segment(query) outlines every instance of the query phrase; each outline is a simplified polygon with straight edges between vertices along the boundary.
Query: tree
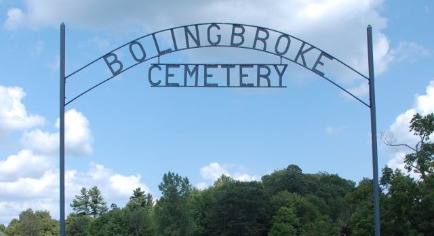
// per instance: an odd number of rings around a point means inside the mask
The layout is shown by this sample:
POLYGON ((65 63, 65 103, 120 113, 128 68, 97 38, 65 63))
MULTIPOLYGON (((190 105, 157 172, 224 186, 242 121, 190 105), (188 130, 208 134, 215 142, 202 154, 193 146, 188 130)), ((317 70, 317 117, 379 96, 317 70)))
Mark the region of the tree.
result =
POLYGON ((70 205, 75 213, 75 214, 80 215, 89 215, 90 213, 90 198, 88 192, 88 190, 84 187, 82 187, 80 191, 80 195, 75 195, 75 199, 73 199, 73 201, 70 205))
POLYGON ((416 225, 420 222, 416 222, 416 214, 418 210, 418 206, 421 201, 420 194, 420 189, 417 182, 408 175, 403 174, 401 170, 397 169, 393 172, 392 169, 385 167, 383 170, 383 175, 380 182, 383 187, 384 185, 385 196, 382 200, 383 210, 382 215, 383 227, 382 231, 388 235, 415 235, 417 229, 416 225))
POLYGON ((133 195, 130 197, 126 207, 125 212, 128 223, 127 227, 130 229, 130 234, 138 236, 141 235, 154 235, 154 225, 152 221, 153 202, 153 198, 151 194, 144 194, 146 193, 140 189, 142 188, 138 188, 133 191, 133 195))
POLYGON ((312 179, 311 182, 315 183, 316 188, 311 190, 313 191, 307 195, 306 195, 309 199, 309 201, 316 205, 322 214, 327 215, 331 217, 333 221, 343 220, 343 221, 347 220, 348 213, 347 209, 347 205, 345 203, 345 196, 351 192, 355 190, 355 183, 352 181, 344 179, 335 174, 330 174, 321 172, 316 174, 310 175, 312 179))
POLYGON ((290 236, 297 235, 296 233, 296 229, 294 228, 298 228, 300 223, 299 220, 295 214, 292 209, 285 206, 282 206, 277 212, 273 219, 273 224, 271 229, 268 235, 271 236, 279 236, 283 235, 290 236))
POLYGON ((89 190, 88 194, 90 198, 90 202, 89 206, 90 210, 90 214, 95 218, 95 217, 100 216, 105 213, 106 213, 108 209, 103 197, 99 189, 95 186, 90 189, 89 190))
POLYGON ((125 211, 125 216, 127 221, 127 225, 126 225, 128 229, 129 235, 141 236, 150 235, 155 235, 155 227, 152 220, 152 216, 148 210, 148 209, 144 208, 140 207, 142 208, 137 208, 133 210, 131 210, 127 208, 123 211, 125 211))
POLYGON ((271 197, 270 201, 273 209, 278 209, 275 214, 275 218, 273 218, 273 227, 276 222, 275 221, 279 211, 283 207, 289 208, 295 215, 297 219, 296 221, 292 220, 292 222, 297 222, 292 224, 293 228, 295 229, 296 235, 337 235, 338 228, 337 223, 333 222, 330 216, 321 213, 320 208, 314 203, 319 199, 313 195, 306 195, 304 196, 297 193, 291 193, 287 191, 283 191, 271 197))
POLYGON ((269 195, 260 182, 253 181, 251 182, 229 181, 222 185, 219 185, 220 182, 216 182, 213 191, 214 198, 208 195, 208 207, 204 216, 203 229, 204 235, 265 235, 269 227, 269 223, 271 219, 271 215, 269 209, 269 195), (215 204, 211 203, 215 200, 215 204))
POLYGON ((25 211, 20 213, 19 218, 23 231, 23 235, 36 235, 40 234, 39 231, 40 226, 38 220, 37 216, 32 209, 29 209, 25 211))
POLYGON ((390 138, 391 135, 382 134, 382 140, 386 145, 391 146, 400 146, 405 147, 409 149, 414 152, 406 155, 404 161, 405 165, 405 169, 410 172, 412 171, 419 174, 422 180, 425 180, 428 176, 433 174, 434 170, 434 144, 431 140, 434 132, 434 115, 433 113, 423 116, 418 113, 416 113, 411 120, 409 128, 412 133, 419 139, 415 146, 412 146, 408 144, 397 143, 390 138))
POLYGON ((52 219, 50 215, 47 211, 33 211, 32 209, 28 209, 19 214, 19 219, 13 219, 10 223, 5 233, 10 236, 42 236, 59 235, 59 226, 57 221, 52 219))
POLYGON ((92 216, 86 215, 82 215, 70 214, 67 218, 65 223, 66 229, 66 234, 69 236, 82 236, 89 235, 88 232, 90 226, 93 220, 92 216))
POLYGON ((166 174, 164 174, 162 183, 158 187, 162 194, 161 198, 157 202, 155 212, 155 214, 159 235, 192 235, 195 230, 194 222, 190 214, 191 210, 190 204, 188 201, 188 196, 192 188, 187 177, 184 178, 177 174, 170 172, 166 174))
POLYGON ((302 169, 297 165, 291 164, 285 169, 276 171, 269 175, 262 176, 262 181, 266 189, 268 189, 269 193, 273 195, 281 191, 286 191, 294 193, 305 194, 314 192, 318 187, 315 179, 311 175, 307 175, 302 173, 302 169))
MULTIPOLYGON (((345 200, 347 205, 350 210, 351 214, 349 222, 349 227, 347 230, 351 232, 351 235, 358 236, 370 235, 374 235, 374 225, 373 208, 374 210, 373 201, 373 183, 372 179, 365 178, 361 181, 360 181, 356 189, 347 195, 345 200)), ((384 193, 380 190, 380 212, 386 212, 386 207, 384 203, 385 199, 384 193)), ((382 219, 381 224, 381 235, 390 235, 384 230, 388 227, 382 219)))
POLYGON ((382 205, 387 205, 384 216, 386 222, 386 227, 391 233, 400 232, 409 235, 414 235, 418 234, 425 235, 434 235, 433 231, 434 227, 434 206, 433 202, 434 194, 434 144, 432 140, 434 132, 434 114, 421 115, 417 113, 413 117, 410 122, 409 130, 418 138, 418 142, 413 146, 406 144, 398 144, 383 137, 383 142, 390 146, 405 146, 413 152, 406 155, 404 161, 406 171, 419 174, 420 178, 415 180, 410 177, 408 173, 404 174, 399 170, 394 171, 387 167, 383 169, 383 175, 381 181, 383 188, 386 193, 385 204, 382 205))
POLYGON ((133 190, 133 195, 129 198, 129 202, 127 204, 127 208, 128 208, 132 210, 142 207, 141 208, 151 209, 153 205, 153 198, 151 194, 145 194, 145 191, 142 191, 141 188, 136 188, 138 189, 133 190))
POLYGON ((20 235, 20 230, 21 232, 19 221, 19 220, 15 218, 13 219, 12 219, 5 231, 6 234, 9 235, 13 236, 14 235, 20 235))
POLYGON ((417 173, 421 174, 421 178, 425 180, 429 174, 430 176, 434 171, 434 143, 430 141, 430 137, 434 132, 434 117, 433 113, 423 116, 422 117, 419 113, 415 114, 410 122, 410 132, 414 132, 414 135, 418 136, 419 140, 415 147, 413 148, 414 152, 406 155, 405 160, 405 168, 409 171, 413 171, 417 173))
POLYGON ((119 208, 115 208, 106 214, 101 215, 100 217, 94 218, 92 216, 92 222, 88 230, 88 235, 95 236, 115 235, 120 236, 126 236, 128 235, 126 218, 123 211, 119 208))
POLYGON ((98 187, 95 186, 88 190, 84 186, 80 191, 80 195, 75 195, 75 199, 73 201, 70 205, 75 213, 75 214, 80 215, 92 215, 94 218, 103 214, 108 210, 106 203, 98 187))
POLYGON ((418 185, 420 192, 420 201, 418 204, 415 215, 414 220, 417 224, 416 226, 418 230, 426 235, 434 236, 434 201, 433 203, 434 195, 434 175, 429 175, 423 182, 419 182, 418 185))

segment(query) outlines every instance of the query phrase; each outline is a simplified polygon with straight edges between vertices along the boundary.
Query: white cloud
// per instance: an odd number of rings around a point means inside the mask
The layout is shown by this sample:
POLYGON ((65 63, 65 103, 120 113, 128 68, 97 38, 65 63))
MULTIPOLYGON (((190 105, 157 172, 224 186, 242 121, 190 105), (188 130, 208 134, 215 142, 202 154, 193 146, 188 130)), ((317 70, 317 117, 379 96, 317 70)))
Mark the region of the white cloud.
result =
MULTIPOLYGON (((414 115, 414 114, 419 113, 422 115, 426 115, 434 112, 434 80, 432 80, 426 89, 426 94, 416 96, 414 106, 398 116, 390 127, 389 131, 393 136, 393 142, 399 144, 406 144, 410 146, 414 146, 418 141, 417 137, 413 135, 413 133, 409 132, 409 128, 410 122, 414 115)), ((411 150, 404 148, 395 153, 392 154, 392 158, 388 161, 387 165, 395 167, 403 167, 404 165, 403 161, 406 154, 411 152, 411 150)))
POLYGON ((91 39, 91 43, 97 47, 100 51, 108 51, 110 48, 110 44, 109 40, 97 37, 95 37, 91 39))
POLYGON ((36 115, 28 115, 25 107, 22 102, 25 95, 24 91, 18 87, 5 87, 0 85, 0 133, 31 128, 37 126, 44 125, 45 121, 43 117, 36 115))
POLYGON ((23 20, 23 15, 24 15, 21 9, 16 8, 12 8, 8 10, 7 15, 7 19, 5 23, 4 22, 4 27, 9 30, 14 30, 18 28, 22 24, 23 20))
POLYGON ((208 183, 204 182, 201 182, 197 184, 196 183, 195 187, 200 190, 203 190, 207 188, 208 187, 208 183))
MULTIPOLYGON (((0 224, 8 224, 12 218, 18 218, 19 213, 29 208, 36 210, 47 210, 51 212, 53 217, 57 217, 52 213, 57 213, 59 208, 58 205, 58 174, 54 171, 50 169, 46 169, 40 175, 36 176, 19 177, 23 173, 11 173, 11 176, 16 176, 16 179, 10 179, 6 181, 0 179, 0 189, 3 189, 0 193, 0 213, 0 224)), ((27 172, 34 168, 19 169, 15 172, 27 172)), ((31 161, 33 159, 29 156, 27 161, 31 161)), ((37 167, 40 171, 43 168, 37 167)), ((26 161, 24 158, 22 161, 26 161)))
POLYGON ((416 144, 417 140, 417 139, 413 134, 409 132, 409 128, 410 122, 412 118, 416 113, 416 109, 413 108, 408 110, 397 117, 394 122, 390 127, 390 132, 393 136, 394 142, 397 142, 401 144, 406 144, 411 145, 416 144))
POLYGON ((326 134, 330 135, 334 135, 339 133, 346 129, 346 127, 339 127, 328 125, 324 130, 326 134))
POLYGON ((404 169, 405 163, 404 165, 404 160, 406 153, 404 152, 397 152, 393 154, 393 158, 389 160, 387 164, 388 166, 389 167, 393 169, 399 169, 404 170, 405 168, 404 169))
POLYGON ((223 175, 230 176, 229 171, 228 173, 227 167, 222 166, 218 163, 217 162, 213 162, 206 166, 200 168, 200 172, 203 179, 209 181, 214 181, 216 180, 223 175))
POLYGON ((109 178, 110 183, 110 187, 118 193, 123 199, 127 199, 128 197, 132 195, 133 190, 139 187, 146 192, 149 192, 149 189, 147 187, 140 183, 141 176, 137 174, 137 175, 124 176, 119 174, 115 174, 109 178))
MULTIPOLYGON (((8 224, 12 218, 17 218, 19 213, 29 208, 36 210, 46 210, 50 211, 53 218, 58 218, 59 200, 59 176, 58 171, 51 166, 37 175, 23 177, 19 177, 19 172, 23 172, 23 169, 13 169, 8 172, 16 178, 6 180, 0 179, 0 200, 0 213, 0 224, 8 224)), ((100 190, 108 206, 113 203, 123 206, 132 194, 134 189, 139 187, 149 193, 149 189, 145 184, 141 183, 141 179, 140 175, 123 175, 103 166, 99 164, 91 163, 87 172, 81 172, 74 170, 67 170, 65 174, 65 198, 66 206, 68 212, 69 205, 82 187, 90 188, 96 185, 100 190)), ((20 162, 30 161, 28 165, 33 164, 38 165, 43 162, 34 163, 31 156, 27 156, 27 159, 23 158, 20 162)), ((48 161, 50 159, 45 159, 48 165, 53 164, 48 161)), ((0 168, 3 168, 2 163, 0 163, 0 168)), ((37 168, 42 171, 42 166, 37 168)))
MULTIPOLYGON (((93 138, 89 126, 89 122, 83 114, 73 109, 65 112, 65 149, 66 155, 79 156, 87 156, 92 154, 92 146, 91 146, 93 138)), ((20 143, 26 148, 34 150, 35 152, 50 155, 57 155, 59 150, 59 132, 52 133, 40 130, 41 129, 34 129, 24 133, 20 143)), ((55 126, 59 128, 60 121, 58 119, 55 126)))
POLYGON ((40 41, 37 41, 34 45, 32 49, 31 50, 31 55, 35 56, 39 56, 43 51, 45 44, 44 46, 44 42, 40 41))
POLYGON ((426 89, 426 94, 416 96, 414 106, 398 116, 395 121, 390 127, 390 131, 394 136, 397 140, 396 141, 400 143, 406 143, 410 145, 414 145, 417 141, 416 137, 411 133, 409 132, 409 128, 410 122, 414 114, 419 113, 422 115, 426 115, 434 112, 434 80, 432 80, 426 89))
POLYGON ((40 130, 41 129, 33 129, 35 130, 31 130, 24 133, 21 139, 21 144, 26 148, 33 150, 37 153, 52 155, 58 154, 59 138, 59 133, 52 133, 40 130))
POLYGON ((216 162, 213 162, 209 164, 200 168, 200 173, 202 177, 205 181, 197 184, 196 187, 200 189, 203 189, 223 175, 230 177, 236 180, 243 181, 253 181, 258 179, 258 177, 250 175, 246 172, 242 166, 238 166, 226 164, 222 165, 216 162))
POLYGON ((61 22, 65 22, 68 26, 91 29, 120 29, 125 31, 126 25, 135 32, 144 28, 149 31, 187 24, 206 22, 231 22, 251 24, 272 28, 288 33, 306 40, 336 56, 362 72, 367 72, 366 28, 369 24, 373 26, 374 48, 376 67, 376 72, 380 73, 387 69, 387 65, 390 61, 389 53, 389 42, 386 36, 380 32, 387 26, 387 19, 378 14, 384 0, 362 0, 358 1, 336 0, 309 0, 305 1, 295 0, 290 1, 284 0, 267 1, 253 0, 220 0, 200 1, 196 0, 178 1, 171 1, 165 0, 152 2, 135 0, 128 1, 104 0, 87 1, 83 0, 67 0, 63 1, 51 0, 28 0, 22 9, 13 8, 9 11, 15 12, 8 15, 5 25, 12 25, 7 28, 26 27, 42 27, 53 26, 57 28, 61 22))
POLYGON ((417 100, 417 109, 421 114, 426 115, 431 113, 434 112, 434 80, 432 80, 426 90, 426 94, 424 95, 419 95, 416 100, 417 100))
MULTIPOLYGON (((58 185, 58 176, 55 171, 51 170, 46 170, 41 176, 33 177, 23 177, 18 178, 13 181, 0 182, 0 187, 2 190, 2 199, 9 199, 33 201, 35 199, 44 198, 48 196, 53 196, 53 192, 57 189, 55 185, 58 185)), ((23 171, 22 169, 18 171, 23 171)))
MULTIPOLYGON (((73 109, 66 112, 65 117, 65 142, 66 150, 68 155, 90 155, 92 152, 92 148, 91 143, 93 139, 89 127, 89 122, 85 116, 81 113, 73 109)), ((59 127, 60 122, 58 120, 55 126, 59 127)))
POLYGON ((20 178, 34 177, 39 176, 45 172, 45 170, 51 167, 51 163, 46 157, 38 155, 34 155, 31 150, 21 150, 17 155, 13 155, 9 156, 3 161, 0 160, 0 181, 7 181, 20 178))
MULTIPOLYGON (((87 172, 68 171, 66 175, 66 188, 68 188, 69 196, 72 197, 77 194, 79 194, 79 190, 83 187, 89 188, 96 186, 100 189, 107 203, 109 204, 113 202, 118 203, 129 199, 127 198, 132 195, 134 189, 139 187, 146 192, 150 192, 149 188, 145 184, 141 183, 141 176, 137 174, 128 176, 117 173, 115 171, 100 164, 91 163, 87 172)), ((71 197, 70 201, 72 201, 71 197)))
MULTIPOLYGON (((359 97, 360 97, 369 93, 369 84, 367 83, 362 83, 358 85, 357 85, 354 87, 348 89, 348 91, 354 95, 354 96, 359 97)), ((347 97, 350 97, 350 95, 346 93, 343 94, 347 97)))
POLYGON ((52 71, 56 71, 57 72, 59 70, 60 66, 60 55, 56 55, 47 65, 52 71))
MULTIPOLYGON (((19 213, 29 208, 36 210, 49 210, 53 218, 58 218, 59 212, 59 175, 56 156, 58 152, 58 132, 51 132, 35 127, 44 123, 45 119, 37 115, 28 116, 24 105, 21 101, 25 94, 21 88, 0 86, 0 131, 22 131, 21 144, 23 149, 12 155, 5 157, 0 157, 0 224, 8 224, 13 218, 17 218, 19 213)), ((99 164, 91 163, 87 171, 67 170, 65 174, 66 198, 67 210, 69 204, 79 192, 80 188, 98 186, 108 204, 115 203, 122 207, 135 188, 139 187, 149 193, 149 188, 141 182, 141 176, 137 174, 125 175, 99 164)), ((67 155, 90 155, 92 151, 91 141, 92 137, 89 122, 83 114, 75 110, 68 110, 65 115, 65 138, 67 155)), ((60 121, 57 121, 57 129, 60 121)))
POLYGON ((236 180, 241 181, 253 181, 257 180, 257 177, 256 176, 252 176, 246 173, 240 172, 236 172, 233 174, 233 178, 236 180))
POLYGON ((412 63, 414 63, 418 58, 430 56, 431 52, 427 49, 420 45, 414 42, 411 42, 401 41, 396 48, 392 49, 390 53, 390 55, 394 62, 399 62, 408 61, 412 63))

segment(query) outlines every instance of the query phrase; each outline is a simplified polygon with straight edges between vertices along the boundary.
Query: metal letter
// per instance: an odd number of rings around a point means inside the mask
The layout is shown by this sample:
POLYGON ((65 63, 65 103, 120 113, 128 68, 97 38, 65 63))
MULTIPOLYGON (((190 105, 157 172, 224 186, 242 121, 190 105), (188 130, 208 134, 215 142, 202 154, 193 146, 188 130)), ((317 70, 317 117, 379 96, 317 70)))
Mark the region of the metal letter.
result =
POLYGON ((231 41, 231 47, 237 47, 241 46, 244 42, 244 37, 245 29, 242 25, 234 24, 232 28, 231 41), (240 38, 240 42, 236 43, 235 42, 235 36, 241 37, 240 38), (236 32, 236 29, 240 29, 242 31, 240 32, 236 32))
POLYGON ((175 52, 177 49, 178 51, 177 42, 176 44, 176 39, 173 28, 171 30, 170 28, 173 43, 174 47, 175 52))
POLYGON ((199 32, 198 25, 195 25, 195 27, 196 35, 195 35, 191 32, 187 26, 184 27, 185 35, 185 39, 187 48, 190 48, 189 39, 190 37, 193 40, 196 45, 195 47, 199 47, 201 46, 200 43, 199 32))
POLYGON ((260 79, 262 78, 266 80, 268 84, 268 88, 269 87, 271 86, 270 82, 270 78, 269 78, 271 71, 268 65, 257 65, 257 86, 260 87, 261 87, 260 83, 260 79), (264 74, 262 74, 261 71, 262 68, 266 69, 268 71, 264 74))
POLYGON ((193 65, 193 70, 190 71, 189 65, 184 65, 184 86, 188 86, 187 79, 187 75, 191 77, 195 76, 195 86, 198 87, 198 65, 193 65))
POLYGON ((306 43, 304 42, 303 42, 296 56, 294 61, 297 62, 298 62, 298 58, 301 56, 304 68, 305 66, 306 68, 306 63, 305 61, 304 54, 308 52, 314 48, 315 47, 311 46, 308 49, 304 50, 303 50, 306 43))
POLYGON ((162 70, 160 66, 155 64, 151 66, 148 71, 148 78, 149 82, 151 85, 151 86, 155 87, 160 85, 161 84, 161 80, 160 80, 157 82, 153 82, 152 79, 152 70, 156 68, 161 71, 162 70))
POLYGON ((324 55, 327 59, 333 60, 333 57, 332 57, 326 53, 325 53, 321 51, 321 52, 314 65, 312 68, 312 71, 321 76, 324 77, 324 73, 316 68, 318 65, 318 64, 322 66, 325 64, 321 61, 321 60, 324 55))
POLYGON ((221 67, 226 69, 227 71, 227 87, 230 87, 230 68, 235 68, 235 65, 232 65, 228 64, 226 65, 221 65, 221 67))
POLYGON ((109 52, 111 53, 106 54, 103 58, 106 64, 109 68, 113 76, 114 76, 122 72, 123 66, 122 62, 118 60, 118 59, 117 55, 113 52, 109 52), (117 70, 113 69, 113 65, 116 64, 118 65, 118 69, 117 70), (108 59, 110 57, 113 57, 113 59, 110 63, 108 59))
POLYGON ((208 78, 212 78, 213 76, 213 74, 208 74, 208 68, 216 68, 219 66, 215 65, 205 64, 204 67, 204 87, 216 87, 219 85, 215 83, 208 83, 207 80, 208 78))
POLYGON ((266 29, 258 27, 257 28, 257 29, 254 41, 253 48, 254 49, 256 49, 256 45, 258 40, 262 42, 263 43, 263 47, 262 51, 266 51, 267 44, 266 41, 269 37, 269 33, 266 29), (259 32, 264 32, 265 34, 265 36, 263 37, 259 37, 259 32))
POLYGON ((280 56, 286 54, 289 49, 291 41, 289 36, 284 34, 281 34, 278 38, 276 42, 275 49, 275 53, 280 56), (278 50, 280 43, 283 38, 287 39, 287 43, 285 48, 284 51, 281 52, 279 51, 278 50))
POLYGON ((243 69, 248 68, 253 68, 253 65, 239 65, 240 67, 240 87, 254 87, 254 84, 252 83, 243 83, 243 78, 249 77, 248 76, 248 74, 244 74, 243 71, 243 69))
POLYGON ((214 23, 210 25, 207 30, 207 39, 210 44, 210 45, 214 46, 218 45, 221 41, 221 35, 219 34, 215 35, 217 36, 217 41, 211 41, 211 37, 210 34, 211 28, 218 28, 216 29, 220 30, 220 26, 214 23))
POLYGON ((169 64, 167 65, 166 66, 166 74, 165 79, 167 88, 168 87, 175 87, 179 86, 179 83, 169 83, 169 77, 174 77, 174 74, 173 74, 168 71, 172 68, 178 68, 181 66, 177 64, 169 64))
POLYGON ((279 86, 282 87, 282 82, 284 73, 288 65, 286 64, 281 65, 284 66, 282 71, 279 70, 279 65, 274 65, 276 71, 279 76, 279 86))
POLYGON ((158 53, 158 55, 163 55, 172 51, 172 49, 171 48, 161 51, 157 40, 154 32, 152 35, 154 43, 158 53))
POLYGON ((139 42, 138 41, 134 41, 129 44, 129 50, 135 61, 140 62, 141 62, 145 61, 146 57, 146 53, 144 47, 143 49, 143 45, 139 42), (134 45, 137 45, 140 50, 142 54, 141 57, 137 57, 136 53, 134 53, 133 48, 134 45))

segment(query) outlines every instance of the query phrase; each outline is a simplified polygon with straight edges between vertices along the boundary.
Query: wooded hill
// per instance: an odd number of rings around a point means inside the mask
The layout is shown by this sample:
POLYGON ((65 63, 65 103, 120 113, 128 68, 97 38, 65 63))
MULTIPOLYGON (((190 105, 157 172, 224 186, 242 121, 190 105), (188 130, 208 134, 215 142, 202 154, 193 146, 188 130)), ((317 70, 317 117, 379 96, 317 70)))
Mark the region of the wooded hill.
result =
MULTIPOLYGON (((119 235, 232 235, 236 236, 245 235, 363 235, 374 235, 373 204, 373 181, 365 178, 357 184, 333 174, 322 172, 314 174, 305 174, 298 165, 293 164, 264 176, 258 181, 242 182, 223 175, 211 186, 203 190, 193 188, 188 179, 172 172, 165 173, 159 188, 162 197, 156 200, 149 194, 139 188, 134 190, 127 204, 122 207, 112 204, 109 208, 97 186, 90 189, 82 188, 71 204, 74 213, 70 214, 66 221, 67 235, 90 235, 94 236, 119 235)), ((434 145, 430 138, 434 132, 434 114, 423 116, 416 114, 411 122, 410 129, 421 141, 414 147, 406 146, 414 151, 405 157, 405 167, 407 171, 393 170, 386 166, 383 169, 380 183, 381 235, 434 235, 434 145), (418 174, 420 178, 411 178, 410 172, 418 174)), ((19 219, 13 219, 8 226, 0 225, 0 235, 58 235, 58 222, 52 219, 48 212, 28 209, 20 214, 19 219)), ((386 143, 390 145, 399 146, 402 144, 386 143)))

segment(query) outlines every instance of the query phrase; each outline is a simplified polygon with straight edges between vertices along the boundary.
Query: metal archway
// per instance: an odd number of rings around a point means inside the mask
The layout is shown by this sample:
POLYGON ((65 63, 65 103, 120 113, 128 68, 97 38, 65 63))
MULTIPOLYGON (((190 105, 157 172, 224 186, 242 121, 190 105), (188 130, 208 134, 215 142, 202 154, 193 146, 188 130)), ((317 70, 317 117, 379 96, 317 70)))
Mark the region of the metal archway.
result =
MULTIPOLYGON (((242 68, 257 65, 258 87, 271 87, 269 79, 270 67, 274 67, 280 78, 280 83, 276 87, 284 87, 281 80, 287 65, 282 64, 282 60, 289 61, 311 71, 332 84, 370 109, 373 179, 374 213, 375 235, 380 236, 380 215, 378 165, 376 115, 373 54, 372 27, 367 26, 367 40, 369 76, 366 76, 345 63, 307 42, 298 38, 282 32, 268 28, 245 24, 223 23, 205 23, 186 25, 162 30, 142 36, 120 46, 67 75, 65 71, 65 23, 60 25, 60 130, 59 134, 60 148, 59 158, 60 190, 60 235, 65 235, 65 107, 72 102, 101 85, 109 81, 118 75, 144 62, 154 59, 158 59, 162 56, 175 52, 191 49, 215 47, 248 49, 274 55, 280 58, 280 64, 237 64, 240 68, 240 83, 235 86, 230 86, 229 77, 225 87, 252 87, 252 84, 242 82, 243 75, 242 68), (66 100, 66 81, 81 71, 98 63, 107 66, 112 75, 98 82, 76 95, 71 100, 66 100), (366 80, 369 85, 369 102, 364 101, 337 83, 323 70, 328 63, 333 63, 354 73, 366 80), (130 56, 128 60, 121 59, 118 55, 122 53, 130 56), (259 81, 268 78, 268 86, 263 86, 259 81), (166 38, 163 44, 160 38, 166 38), (280 70, 278 66, 285 66, 280 70), (265 73, 260 69, 265 69, 265 73)), ((205 82, 208 74, 204 73, 205 83, 200 85, 197 81, 197 64, 182 64, 186 68, 185 77, 196 75, 196 83, 191 86, 184 82, 183 87, 218 87, 219 85, 205 82), (190 71, 190 66, 194 67, 190 71)), ((172 74, 166 72, 166 84, 161 85, 161 81, 155 82, 151 80, 151 69, 161 70, 160 66, 168 64, 155 64, 149 69, 148 78, 152 87, 179 87, 183 85, 175 83, 168 83, 168 77, 172 74)), ((236 66, 233 64, 222 64, 229 74, 230 69, 236 66)), ((215 68, 216 65, 206 64, 199 64, 205 68, 215 68)), ((174 68, 181 64, 169 64, 174 68)))

